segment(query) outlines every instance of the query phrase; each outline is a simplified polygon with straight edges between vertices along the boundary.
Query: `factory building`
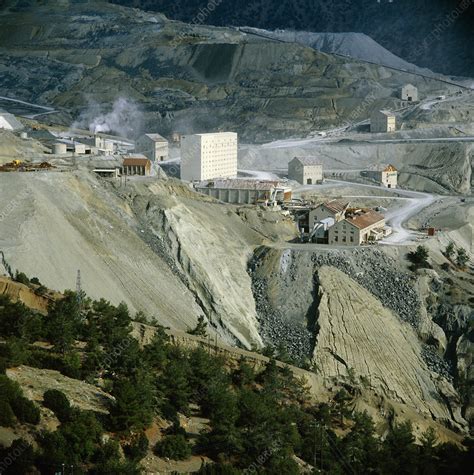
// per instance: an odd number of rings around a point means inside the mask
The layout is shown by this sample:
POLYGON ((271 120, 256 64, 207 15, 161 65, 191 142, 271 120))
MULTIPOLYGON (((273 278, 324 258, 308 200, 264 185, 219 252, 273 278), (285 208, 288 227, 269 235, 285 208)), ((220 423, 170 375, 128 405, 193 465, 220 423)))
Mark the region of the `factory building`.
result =
POLYGON ((151 161, 147 157, 143 155, 136 154, 134 155, 125 155, 122 166, 122 175, 131 176, 137 175, 142 176, 149 176, 151 173, 151 161))
POLYGON ((369 177, 374 180, 378 183, 388 188, 396 188, 398 183, 398 170, 394 166, 390 164, 381 170, 364 172, 364 175, 369 177))
POLYGON ((197 191, 227 203, 236 204, 272 204, 279 202, 290 201, 292 197, 292 189, 275 181, 263 181, 239 179, 230 179, 228 180, 210 180, 199 182, 194 185, 197 191))
POLYGON ((397 187, 398 177, 398 172, 396 168, 392 165, 388 165, 380 174, 380 181, 382 185, 387 187, 388 188, 395 188, 397 187))
POLYGON ((0 112, 0 129, 3 129, 11 131, 15 131, 20 130, 24 128, 23 124, 12 114, 5 112, 0 112))
POLYGON ((89 164, 93 171, 98 175, 103 177, 112 178, 116 178, 120 176, 122 166, 119 160, 92 160, 89 164))
POLYGON ((80 155, 86 154, 86 150, 89 150, 89 154, 91 151, 90 147, 89 147, 86 149, 86 145, 82 143, 76 142, 75 141, 72 145, 74 153, 80 155))
POLYGON ((288 178, 304 185, 321 184, 323 181, 323 170, 322 165, 318 159, 314 157, 295 157, 288 163, 288 178))
POLYGON ((396 118, 395 114, 389 111, 383 110, 378 110, 373 112, 371 116, 371 120, 370 129, 372 133, 385 133, 392 132, 396 131, 396 118))
POLYGON ((410 84, 407 84, 402 87, 401 92, 401 99, 405 101, 412 102, 418 102, 419 99, 418 90, 414 85, 410 84))
POLYGON ((136 142, 136 151, 143 153, 146 157, 154 162, 161 162, 167 160, 169 155, 169 145, 167 140, 158 133, 154 133, 150 134, 146 134, 139 138, 136 142))
POLYGON ((381 239, 389 232, 385 228, 385 220, 384 216, 371 209, 353 209, 346 212, 345 218, 337 222, 328 229, 328 245, 356 246, 381 239))
POLYGON ((313 229, 316 224, 317 223, 321 222, 327 218, 330 218, 337 222, 343 219, 346 211, 350 203, 336 200, 332 200, 321 204, 314 208, 309 211, 309 228, 313 229))
POLYGON ((104 155, 111 155, 114 151, 114 144, 112 140, 107 140, 103 137, 99 135, 95 134, 94 136, 89 138, 81 139, 81 142, 87 145, 91 148, 91 153, 95 154, 100 153, 104 155))
POLYGON ((190 135, 181 137, 181 179, 188 181, 196 181, 211 180, 217 178, 235 178, 237 175, 237 134, 230 132, 224 132, 222 133, 214 133, 190 135))

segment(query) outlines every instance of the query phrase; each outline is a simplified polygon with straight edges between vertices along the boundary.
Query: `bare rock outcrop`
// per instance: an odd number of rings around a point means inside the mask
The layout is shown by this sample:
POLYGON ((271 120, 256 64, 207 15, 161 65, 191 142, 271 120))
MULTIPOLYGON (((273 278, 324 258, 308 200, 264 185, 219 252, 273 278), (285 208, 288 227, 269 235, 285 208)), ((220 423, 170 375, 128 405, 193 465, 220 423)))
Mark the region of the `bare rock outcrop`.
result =
POLYGON ((23 390, 26 397, 31 400, 39 402, 43 400, 44 392, 48 390, 53 389, 61 391, 65 394, 72 405, 82 410, 95 411, 93 412, 108 414, 110 405, 115 401, 113 396, 90 384, 67 377, 57 371, 51 370, 34 368, 22 365, 18 367, 8 369, 6 373, 9 378, 17 382, 23 390))
POLYGON ((460 400, 451 384, 443 378, 430 371, 422 355, 422 348, 413 328, 400 320, 359 284, 342 272, 334 268, 322 267, 319 271, 319 287, 320 301, 318 309, 318 329, 313 358, 319 369, 326 378, 346 376, 351 373, 357 377, 361 377, 375 389, 391 399, 417 409, 417 411, 454 427, 461 431, 465 430, 466 422, 461 415, 460 400))

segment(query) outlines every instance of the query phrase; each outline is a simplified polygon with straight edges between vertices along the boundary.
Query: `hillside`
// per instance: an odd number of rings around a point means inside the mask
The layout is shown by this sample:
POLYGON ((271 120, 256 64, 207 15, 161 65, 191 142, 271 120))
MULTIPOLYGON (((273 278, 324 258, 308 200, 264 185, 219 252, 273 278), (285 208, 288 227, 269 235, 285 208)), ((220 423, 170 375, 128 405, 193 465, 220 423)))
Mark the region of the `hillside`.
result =
MULTIPOLYGON (((76 270, 81 269, 82 288, 94 298, 104 297, 116 304, 127 303, 132 312, 141 311, 161 324, 184 332, 195 326, 201 315, 210 326, 213 336, 228 344, 249 349, 266 345, 282 346, 293 361, 305 367, 313 361, 330 387, 335 379, 348 377, 339 369, 335 373, 332 360, 321 357, 318 341, 328 337, 321 304, 314 298, 313 277, 320 271, 306 265, 318 256, 298 252, 293 261, 290 241, 296 238, 294 223, 276 211, 226 205, 192 192, 187 186, 174 180, 133 181, 126 186, 114 186, 82 171, 61 173, 48 172, 0 174, 1 188, 5 198, 15 203, 0 224, 2 235, 0 246, 10 266, 36 276, 49 288, 75 288, 76 270), (292 267, 285 275, 289 260, 292 267)), ((395 368, 377 370, 378 343, 367 341, 366 361, 347 359, 347 368, 353 368, 360 377, 369 378, 375 373, 377 382, 371 389, 380 397, 401 404, 423 417, 428 413, 435 419, 463 433, 468 425, 463 416, 469 413, 470 402, 461 400, 453 386, 452 372, 445 364, 458 364, 446 350, 447 327, 432 324, 437 312, 433 310, 421 321, 407 316, 419 312, 420 298, 413 292, 408 303, 393 297, 388 298, 369 278, 356 279, 367 291, 358 291, 384 319, 391 322, 380 339, 396 339, 406 354, 412 356, 395 368), (407 366, 417 367, 419 378, 402 383, 407 366), (427 399, 424 407, 414 395, 427 390, 440 395, 427 399), (405 330, 405 321, 409 321, 415 329, 405 330), (449 400, 449 413, 444 404, 441 400, 449 400), (427 342, 429 352, 422 351, 427 342), (440 352, 434 359, 429 355, 440 352)), ((369 275, 385 260, 388 267, 381 281, 398 289, 397 295, 406 295, 409 276, 400 265, 384 256, 390 250, 368 249, 361 255, 357 250, 337 251, 327 263, 344 271, 346 275, 335 275, 342 287, 358 289, 354 280, 362 266, 369 275), (355 270, 341 264, 348 259, 354 263, 355 270)), ((340 328, 340 338, 333 341, 333 353, 342 355, 351 350, 346 340, 354 329, 340 328)), ((352 300, 352 293, 340 295, 336 286, 326 288, 323 279, 320 285, 332 300, 352 300)), ((456 335, 449 336, 451 344, 455 344, 467 331, 463 323, 456 335)), ((360 314, 360 327, 370 328, 370 315, 360 314)), ((344 311, 352 320, 358 311, 351 307, 344 311)), ((471 292, 469 282, 465 294, 466 300, 471 292)))
MULTIPOLYGON (((261 0, 249 2, 242 0, 220 3, 216 9, 206 16, 205 23, 222 26, 249 26, 271 30, 282 29, 329 33, 361 32, 369 36, 391 52, 407 61, 443 74, 474 77, 474 59, 472 50, 466 46, 473 40, 474 9, 471 2, 440 0, 434 2, 430 0, 399 0, 391 1, 359 0, 355 1, 337 0, 291 0, 275 6, 273 0, 261 0)), ((112 0, 116 3, 162 12, 171 18, 189 22, 196 18, 199 11, 205 8, 208 2, 204 0, 199 1, 181 0, 170 2, 163 0, 112 0)))
POLYGON ((305 136, 316 130, 344 124, 348 117, 363 120, 377 107, 400 108, 399 88, 408 81, 418 86, 422 96, 441 94, 457 89, 444 83, 353 60, 332 56, 299 44, 278 42, 246 34, 235 29, 184 24, 166 19, 163 15, 125 8, 100 2, 88 3, 71 3, 67 11, 53 1, 43 5, 9 2, 14 5, 0 12, 0 64, 3 73, 0 78, 0 95, 55 108, 59 111, 42 116, 40 120, 90 128, 97 122, 97 118, 112 111, 108 118, 111 128, 117 127, 117 116, 126 123, 125 132, 132 137, 153 128, 168 136, 174 131, 185 133, 218 130, 236 130, 244 142, 263 142, 287 136, 305 136))
POLYGON ((206 474, 210 472, 243 474, 256 465, 260 473, 298 475, 319 466, 329 473, 351 466, 394 474, 399 463, 414 465, 438 462, 444 475, 444 467, 456 468, 456 473, 468 474, 470 456, 460 435, 394 401, 380 400, 371 388, 360 389, 353 377, 337 381, 327 390, 321 389, 319 376, 258 354, 233 349, 206 339, 206 328, 201 328, 198 336, 168 332, 158 324, 148 325, 134 320, 123 304, 116 307, 104 300, 96 301, 67 291, 52 302, 47 314, 39 314, 18 302, 2 297, 0 308, 0 405, 0 453, 4 475, 16 475, 38 471, 42 474, 53 474, 65 466, 76 472, 136 475, 161 472, 206 474), (358 460, 351 457, 353 447, 358 447, 358 460), (390 412, 390 420, 384 420, 384 411, 390 412), (400 463, 400 446, 405 454, 400 463), (318 434, 321 445, 314 444, 318 434), (265 458, 256 458, 267 450, 265 458))
POLYGON ((369 36, 362 33, 317 33, 305 31, 277 30, 273 31, 245 27, 240 30, 289 42, 298 43, 326 53, 343 55, 353 58, 371 62, 398 69, 415 72, 421 74, 436 76, 431 70, 421 68, 398 57, 369 37, 369 36))

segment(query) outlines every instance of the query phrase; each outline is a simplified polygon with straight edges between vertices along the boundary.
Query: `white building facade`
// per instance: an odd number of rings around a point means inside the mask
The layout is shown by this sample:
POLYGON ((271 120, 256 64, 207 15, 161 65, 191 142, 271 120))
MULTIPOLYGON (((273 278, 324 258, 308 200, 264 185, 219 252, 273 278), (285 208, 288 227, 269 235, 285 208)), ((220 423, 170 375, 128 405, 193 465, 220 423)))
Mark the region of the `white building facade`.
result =
POLYGON ((230 132, 198 134, 181 137, 181 179, 188 181, 196 181, 209 180, 217 178, 235 178, 237 175, 237 161, 238 137, 236 133, 230 132))
POLYGON ((418 90, 414 85, 410 84, 407 84, 402 87, 401 94, 401 99, 405 101, 412 102, 418 102, 419 99, 418 90))
POLYGON ((318 159, 314 157, 295 157, 288 163, 288 178, 304 185, 321 184, 323 181, 323 169, 322 165, 318 159))
POLYGON ((143 153, 146 157, 154 162, 160 162, 168 160, 169 152, 169 144, 167 140, 159 134, 155 133, 153 134, 146 134, 139 138, 136 143, 136 148, 137 152, 143 153))

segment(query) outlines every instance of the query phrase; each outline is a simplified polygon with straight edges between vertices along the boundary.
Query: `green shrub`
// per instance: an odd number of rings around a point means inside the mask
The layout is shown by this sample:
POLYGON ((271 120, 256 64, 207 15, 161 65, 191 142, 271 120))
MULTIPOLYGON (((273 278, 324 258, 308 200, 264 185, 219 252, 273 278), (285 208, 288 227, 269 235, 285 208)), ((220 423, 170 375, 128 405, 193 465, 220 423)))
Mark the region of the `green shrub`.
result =
POLYGON ((68 420, 71 414, 71 407, 68 399, 64 393, 58 390, 52 390, 45 391, 43 398, 43 405, 53 411, 57 417, 61 422, 68 420))
POLYGON ((415 251, 412 251, 407 254, 407 258, 412 264, 411 269, 416 270, 422 268, 432 268, 428 261, 429 253, 428 249, 422 245, 418 245, 415 251))
POLYGON ((17 398, 22 397, 22 391, 18 383, 9 379, 6 375, 0 375, 0 400, 10 402, 17 398))
POLYGON ((26 274, 22 272, 18 272, 18 270, 17 269, 14 279, 15 281, 21 283, 25 285, 29 285, 30 283, 30 281, 26 274))
POLYGON ((33 402, 22 396, 9 402, 18 420, 23 423, 27 423, 35 425, 39 423, 40 419, 40 412, 38 408, 33 402))
POLYGON ((148 439, 144 433, 139 434, 141 435, 136 436, 124 450, 127 456, 131 459, 135 461, 139 461, 143 459, 146 455, 148 451, 149 444, 148 439))
POLYGON ((184 460, 190 457, 192 453, 191 448, 186 439, 183 435, 172 435, 164 437, 160 442, 156 443, 155 450, 156 454, 161 457, 166 457, 173 460, 184 460))
POLYGON ((9 403, 3 400, 0 400, 0 426, 7 427, 13 427, 15 423, 15 417, 12 409, 9 403))

